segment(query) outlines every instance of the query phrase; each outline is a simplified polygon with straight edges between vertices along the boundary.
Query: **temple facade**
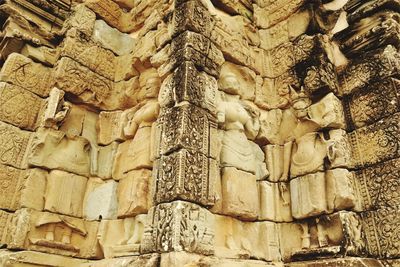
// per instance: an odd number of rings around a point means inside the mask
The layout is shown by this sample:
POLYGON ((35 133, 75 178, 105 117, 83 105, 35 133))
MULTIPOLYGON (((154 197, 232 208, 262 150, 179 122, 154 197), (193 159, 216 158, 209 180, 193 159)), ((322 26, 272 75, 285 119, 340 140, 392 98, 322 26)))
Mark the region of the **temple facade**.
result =
POLYGON ((1 0, 0 9, 0 267, 250 267, 400 267, 400 47, 400 0, 1 0))

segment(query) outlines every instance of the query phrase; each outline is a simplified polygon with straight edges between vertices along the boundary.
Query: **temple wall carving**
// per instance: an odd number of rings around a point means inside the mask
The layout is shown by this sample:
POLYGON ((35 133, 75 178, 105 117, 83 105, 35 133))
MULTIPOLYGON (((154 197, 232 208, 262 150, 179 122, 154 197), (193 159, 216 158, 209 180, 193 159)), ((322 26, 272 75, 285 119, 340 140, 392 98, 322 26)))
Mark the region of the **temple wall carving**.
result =
POLYGON ((400 186, 399 173, 400 161, 399 2, 394 0, 330 0, 316 1, 294 0, 70 0, 0 0, 0 254, 0 266, 47 266, 76 267, 132 266, 142 267, 193 266, 228 267, 395 266, 400 265, 400 186))

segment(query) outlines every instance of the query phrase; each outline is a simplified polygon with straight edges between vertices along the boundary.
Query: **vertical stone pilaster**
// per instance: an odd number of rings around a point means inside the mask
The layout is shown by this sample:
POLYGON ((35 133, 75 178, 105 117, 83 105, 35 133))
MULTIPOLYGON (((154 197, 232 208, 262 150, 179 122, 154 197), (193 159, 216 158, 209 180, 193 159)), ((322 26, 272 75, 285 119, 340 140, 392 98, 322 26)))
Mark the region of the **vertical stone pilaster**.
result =
POLYGON ((173 39, 171 45, 171 56, 161 69, 168 74, 161 87, 159 98, 161 109, 160 115, 156 123, 156 148, 155 163, 153 169, 153 195, 156 206, 150 210, 148 225, 142 243, 142 249, 144 253, 153 252, 185 251, 207 255, 213 254, 214 235, 213 230, 213 216, 205 207, 214 206, 216 199, 216 194, 214 188, 218 174, 217 149, 214 141, 217 137, 216 107, 217 83, 216 79, 219 75, 219 69, 224 60, 222 54, 208 38, 213 25, 211 16, 200 1, 176 1, 173 17, 173 39))

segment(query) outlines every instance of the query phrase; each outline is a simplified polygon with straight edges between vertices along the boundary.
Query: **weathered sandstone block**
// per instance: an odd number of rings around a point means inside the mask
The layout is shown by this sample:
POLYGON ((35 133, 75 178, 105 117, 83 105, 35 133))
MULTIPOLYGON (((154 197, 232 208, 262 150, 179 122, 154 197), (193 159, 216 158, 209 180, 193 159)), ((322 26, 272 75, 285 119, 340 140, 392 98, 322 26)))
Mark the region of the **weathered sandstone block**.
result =
POLYGON ((85 194, 84 198, 82 202, 83 217, 89 220, 105 220, 116 219, 117 217, 118 202, 117 201, 117 189, 118 183, 113 180, 109 180, 105 181, 101 179, 97 178, 90 178, 87 183, 85 194))
POLYGON ((1 189, 0 208, 7 210, 14 211, 21 208, 31 208, 40 211, 44 208, 44 200, 46 185, 46 178, 47 172, 43 170, 37 169, 22 170, 0 164, 0 187, 1 189))
POLYGON ((88 68, 92 71, 110 80, 114 81, 115 72, 114 61, 116 57, 111 51, 103 48, 99 46, 94 43, 90 42, 79 36, 79 33, 70 32, 68 37, 64 39, 60 49, 59 57, 68 57, 88 68))
POLYGON ((153 169, 154 183, 154 202, 159 203, 179 199, 186 200, 205 205, 210 206, 214 204, 216 200, 216 193, 214 188, 215 180, 218 176, 218 166, 216 160, 208 158, 203 154, 198 152, 194 152, 184 149, 182 149, 177 152, 172 153, 155 161, 155 165, 153 169))
POLYGON ((0 80, 6 82, 19 86, 25 89, 42 97, 47 97, 55 82, 51 69, 33 61, 17 53, 14 53, 9 56, 1 69, 0 74, 0 80))
POLYGON ((9 123, 20 128, 28 130, 35 130, 39 124, 42 113, 45 105, 45 101, 36 95, 18 86, 12 85, 7 83, 1 82, 0 85, 0 119, 5 122, 9 123))
POLYGON ((45 265, 53 267, 71 267, 88 266, 84 264, 89 264, 88 260, 79 259, 63 256, 52 254, 33 251, 18 251, 0 250, 0 263, 4 266, 16 266, 20 265, 29 267, 41 265, 45 265))
POLYGON ((343 104, 344 106, 348 127, 351 130, 369 125, 381 119, 389 116, 400 111, 399 94, 400 96, 400 84, 398 79, 392 78, 387 78, 370 85, 364 89, 359 91, 344 98, 343 104))
POLYGON ((266 220, 276 222, 289 222, 293 220, 291 208, 291 200, 290 189, 289 184, 281 182, 276 183, 272 183, 267 181, 259 181, 258 184, 260 207, 259 215, 258 220, 266 220))
POLYGON ((170 203, 160 204, 150 210, 147 224, 144 233, 143 239, 141 243, 141 253, 157 252, 184 251, 208 255, 213 253, 214 238, 215 234, 214 223, 215 218, 209 211, 195 204, 181 201, 177 201, 170 203))
POLYGON ((321 172, 296 178, 290 181, 290 190, 292 214, 294 218, 301 219, 342 210, 355 208, 357 201, 357 195, 353 183, 353 174, 345 169, 334 169, 323 173, 321 172))
POLYGON ((62 171, 56 170, 52 170, 47 177, 46 186, 45 202, 44 209, 48 211, 76 217, 82 217, 83 215, 82 209, 85 192, 88 179, 85 177, 62 171))
POLYGON ((139 215, 135 217, 116 220, 103 220, 100 224, 100 229, 98 234, 99 238, 99 242, 101 246, 104 253, 105 258, 110 258, 133 255, 140 255, 140 246, 142 239, 144 231, 147 215, 139 215))
POLYGON ((14 167, 23 169, 27 167, 27 156, 31 141, 33 136, 31 132, 21 130, 14 126, 10 125, 6 123, 0 122, 0 163, 5 165, 9 165, 14 167))
POLYGON ((232 167, 222 168, 222 209, 221 213, 227 215, 245 220, 253 220, 257 219, 259 210, 259 200, 256 176, 250 173, 244 172, 232 167))
POLYGON ((113 89, 113 82, 99 75, 77 62, 67 57, 62 57, 58 62, 55 70, 54 77, 56 80, 57 87, 76 96, 78 101, 93 105, 97 107, 103 107, 107 108, 107 101, 112 101, 108 99, 112 93, 113 89))
POLYGON ((164 81, 161 87, 158 99, 161 107, 171 107, 180 103, 186 101, 196 106, 207 110, 212 114, 216 113, 217 97, 216 99, 218 87, 217 82, 215 78, 197 69, 193 62, 189 61, 185 61, 171 74, 164 81))
POLYGON ((135 43, 135 39, 129 36, 128 34, 122 33, 116 29, 111 27, 105 22, 102 20, 95 20, 92 36, 93 40, 99 43, 103 47, 112 51, 118 55, 124 55, 129 54, 133 50, 135 43))
POLYGON ((51 169, 57 169, 78 174, 80 175, 89 176, 90 172, 90 144, 88 140, 82 137, 77 136, 70 138, 63 132, 51 129, 39 128, 39 130, 34 134, 28 157, 28 161, 31 166, 36 166, 51 169))
POLYGON ((399 145, 399 126, 400 114, 396 113, 391 116, 366 127, 361 128, 348 134, 352 152, 351 159, 354 167, 358 168, 370 166, 377 163, 399 157, 400 152, 399 145))
POLYGON ((151 127, 143 127, 138 129, 132 140, 128 140, 120 144, 116 153, 113 168, 113 179, 119 179, 123 178, 125 174, 133 170, 144 169, 152 169, 153 165, 151 158, 151 152, 152 145, 151 134, 151 127))
POLYGON ((133 216, 140 214, 147 213, 152 203, 151 187, 152 185, 152 171, 145 169, 139 170, 134 170, 127 173, 125 178, 119 181, 117 190, 118 202, 118 217, 121 218, 133 216))
POLYGON ((7 214, 12 218, 6 225, 7 232, 6 243, 8 248, 13 249, 23 249, 62 255, 67 256, 73 256, 81 258, 100 258, 102 253, 98 244, 97 239, 98 222, 90 222, 76 218, 62 215, 45 212, 39 212, 27 209, 22 209, 11 215, 7 214))
POLYGON ((365 247, 365 241, 363 237, 360 216, 354 213, 342 211, 331 215, 324 216, 314 219, 292 223, 285 223, 280 225, 280 241, 282 256, 285 262, 312 257, 324 256, 347 255, 361 255, 365 247))
POLYGON ((230 217, 215 215, 215 255, 220 258, 234 258, 247 259, 254 258, 269 261, 279 261, 281 257, 279 249, 279 226, 272 222, 243 222, 230 217))

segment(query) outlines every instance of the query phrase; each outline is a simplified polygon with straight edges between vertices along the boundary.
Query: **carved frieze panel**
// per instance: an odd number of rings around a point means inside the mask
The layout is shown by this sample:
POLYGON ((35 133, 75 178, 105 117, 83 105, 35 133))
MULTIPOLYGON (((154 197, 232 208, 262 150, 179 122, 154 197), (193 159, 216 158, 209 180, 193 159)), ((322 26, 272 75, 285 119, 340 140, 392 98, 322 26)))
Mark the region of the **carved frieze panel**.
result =
POLYGON ((62 33, 66 33, 69 29, 74 28, 78 30, 80 32, 87 36, 91 36, 92 34, 96 19, 96 14, 91 10, 84 5, 77 5, 73 7, 73 12, 66 20, 63 25, 62 32, 62 33))
POLYGON ((208 38, 203 36, 203 35, 188 31, 186 31, 174 39, 171 46, 171 54, 172 58, 170 60, 164 68, 171 70, 179 66, 182 62, 187 61, 191 61, 197 66, 202 69, 209 74, 213 76, 218 77, 219 73, 219 67, 223 64, 224 60, 222 53, 208 38))
POLYGON ((44 206, 44 200, 47 172, 43 170, 37 169, 22 170, 0 164, 0 192, 1 196, 0 201, 0 207, 3 209, 14 211, 21 208, 30 208, 41 211, 44 206))
POLYGON ((27 131, 23 131, 16 127, 5 123, 0 121, 0 163, 6 165, 10 165, 14 167, 23 169, 27 167, 27 154, 30 144, 32 137, 32 133, 27 131))
POLYGON ((298 37, 303 34, 305 34, 309 26, 311 19, 311 12, 306 9, 301 9, 286 19, 267 29, 263 29, 259 30, 261 42, 260 47, 266 50, 272 49, 284 43, 291 41, 293 41, 298 37))
POLYGON ((186 200, 208 206, 215 204, 215 189, 214 191, 215 180, 218 176, 218 166, 216 160, 209 158, 203 154, 198 152, 194 152, 184 149, 168 154, 155 161, 155 166, 153 167, 154 199, 156 203, 176 200, 177 199, 186 200))
MULTIPOLYGON (((302 35, 292 42, 287 42, 275 48, 264 52, 266 63, 264 72, 266 77, 275 78, 282 75, 297 65, 302 66, 297 68, 304 69, 312 65, 314 60, 316 66, 319 62, 318 59, 324 55, 323 43, 324 41, 321 35, 310 36, 306 35, 302 35)), ((302 73, 297 70, 298 74, 303 78, 302 73)))
POLYGON ((107 108, 107 101, 113 101, 109 100, 111 93, 113 90, 113 82, 93 72, 86 67, 71 59, 63 56, 58 62, 55 71, 55 75, 57 87, 76 96, 79 101, 99 107, 107 108))
POLYGON ((338 80, 336 70, 334 65, 329 61, 328 57, 324 54, 319 55, 314 57, 309 60, 297 65, 296 68, 298 77, 303 80, 305 90, 310 96, 317 95, 322 92, 331 92, 338 93, 338 80), (305 72, 301 69, 304 68, 305 72))
POLYGON ((177 35, 185 31, 190 31, 198 33, 208 37, 210 36, 214 23, 213 19, 210 13, 201 1, 193 0, 195 1, 185 1, 176 6, 175 11, 173 17, 173 35, 177 35))
POLYGON ((362 220, 362 226, 365 234, 367 247, 366 245, 368 255, 379 258, 398 258, 400 254, 400 243, 398 238, 400 226, 400 212, 397 205, 397 207, 393 209, 380 209, 376 211, 369 211, 361 214, 362 220))
POLYGON ((400 59, 399 54, 395 48, 389 45, 386 48, 364 54, 363 56, 352 61, 338 76, 340 85, 339 90, 339 95, 347 95, 363 88, 368 85, 378 81, 379 80, 387 78, 397 74, 400 68, 400 59))
POLYGON ((164 81, 161 87, 159 96, 158 97, 159 102, 162 107, 171 107, 182 102, 186 101, 194 105, 208 110, 212 114, 216 113, 217 98, 216 96, 218 88, 217 82, 215 78, 197 69, 193 62, 189 61, 185 61, 164 81))
POLYGON ((105 21, 111 26, 118 29, 121 29, 120 20, 122 15, 124 14, 122 9, 113 1, 109 0, 87 0, 89 1, 85 1, 85 5, 98 15, 101 18, 105 21))
POLYGON ((25 89, 42 97, 48 96, 51 89, 54 85, 55 81, 51 69, 44 66, 38 63, 34 63, 32 60, 25 57, 20 54, 13 53, 9 56, 1 69, 0 74, 0 80, 6 82, 19 86, 25 89))
POLYGON ((16 20, 19 25, 27 32, 33 32, 41 36, 43 40, 51 42, 55 40, 60 32, 63 23, 70 13, 70 5, 64 5, 60 6, 53 2, 43 1, 36 1, 20 0, 5 0, 0 7, 1 12, 7 17, 10 17, 16 20))
POLYGON ((388 78, 372 84, 363 90, 357 92, 348 96, 343 99, 343 104, 345 108, 345 114, 349 129, 352 130, 369 125, 381 119, 400 111, 400 83, 398 79, 392 78, 388 78))
POLYGON ((189 105, 178 106, 171 108, 167 108, 162 110, 158 123, 161 128, 161 141, 159 151, 163 155, 182 148, 192 151, 196 151, 203 154, 207 157, 217 158, 217 157, 215 148, 211 146, 212 142, 212 138, 216 138, 217 125, 215 119, 208 113, 204 110, 198 107, 189 104, 189 105))
POLYGON ((376 48, 391 44, 398 48, 400 42, 399 37, 400 26, 398 22, 399 20, 399 16, 397 12, 385 10, 377 13, 372 16, 357 21, 348 28, 336 34, 335 39, 339 42, 341 51, 349 56, 356 56, 376 48))
POLYGON ((398 113, 393 115, 369 126, 358 129, 348 134, 351 147, 352 157, 352 165, 357 168, 365 167, 388 160, 399 157, 400 155, 399 133, 400 133, 399 127, 400 114, 398 113))
POLYGON ((64 40, 60 49, 59 57, 69 57, 81 64, 87 67, 94 72, 110 80, 114 81, 115 71, 114 62, 116 57, 111 51, 103 48, 87 40, 81 36, 76 32, 71 31, 67 33, 69 35, 64 40))
POLYGON ((383 9, 387 9, 398 10, 400 6, 399 2, 395 0, 383 0, 367 1, 357 0, 348 1, 343 8, 347 13, 347 19, 349 23, 353 23, 378 11, 383 9))
POLYGON ((206 255, 213 254, 214 242, 214 215, 206 209, 192 203, 179 201, 170 203, 160 204, 150 210, 148 220, 141 245, 141 253, 157 252, 184 251, 206 255))
POLYGON ((17 86, 2 82, 0 82, 0 119, 3 121, 26 130, 35 130, 40 122, 40 118, 46 103, 43 99, 32 93, 17 86))
POLYGON ((360 206, 358 209, 363 211, 374 210, 381 208, 398 208, 400 204, 400 197, 398 193, 400 189, 400 182, 398 178, 400 174, 400 159, 395 159, 354 172, 355 178, 355 186, 359 196, 360 206))
POLYGON ((254 9, 254 18, 256 25, 262 28, 269 28, 274 25, 286 19, 291 15, 297 11, 305 2, 304 0, 294 0, 296 1, 286 0, 282 1, 278 0, 267 0, 260 2, 259 0, 258 5, 253 5, 254 9))
POLYGON ((233 31, 230 27, 226 25, 223 21, 217 20, 212 32, 210 38, 217 46, 222 52, 225 58, 226 58, 230 61, 247 67, 260 74, 260 68, 257 64, 256 53, 255 47, 250 46, 245 38, 240 34, 233 31))
POLYGON ((7 240, 7 246, 11 249, 23 249, 75 257, 86 258, 100 258, 102 254, 97 242, 97 232, 99 223, 94 221, 86 221, 78 218, 62 215, 45 212, 39 212, 28 209, 21 209, 16 212, 9 223, 7 223, 7 229, 8 233, 7 240))

